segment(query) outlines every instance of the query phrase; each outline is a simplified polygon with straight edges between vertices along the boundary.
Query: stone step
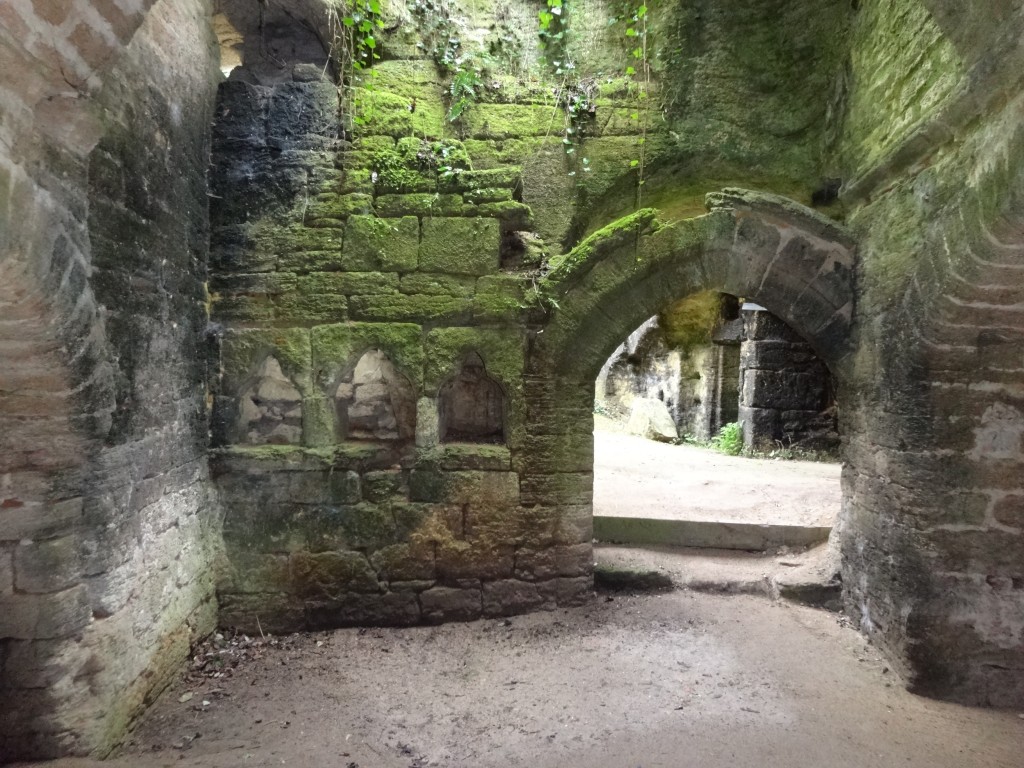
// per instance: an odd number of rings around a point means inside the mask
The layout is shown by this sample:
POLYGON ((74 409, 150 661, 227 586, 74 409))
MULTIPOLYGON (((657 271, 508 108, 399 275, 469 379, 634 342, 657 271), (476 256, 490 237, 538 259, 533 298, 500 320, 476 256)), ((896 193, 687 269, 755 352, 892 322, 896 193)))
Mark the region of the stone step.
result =
POLYGON ((600 590, 641 592, 660 591, 670 588, 717 594, 750 594, 783 599, 832 610, 841 609, 841 585, 834 566, 838 559, 831 556, 826 544, 802 552, 779 554, 744 552, 733 550, 647 546, 641 547, 599 544, 594 547, 595 581, 600 590))
POLYGON ((774 550, 784 546, 798 548, 813 546, 827 541, 831 531, 831 526, 807 526, 783 524, 765 524, 713 521, 678 520, 616 516, 594 516, 594 538, 601 543, 659 545, 756 551, 774 550))

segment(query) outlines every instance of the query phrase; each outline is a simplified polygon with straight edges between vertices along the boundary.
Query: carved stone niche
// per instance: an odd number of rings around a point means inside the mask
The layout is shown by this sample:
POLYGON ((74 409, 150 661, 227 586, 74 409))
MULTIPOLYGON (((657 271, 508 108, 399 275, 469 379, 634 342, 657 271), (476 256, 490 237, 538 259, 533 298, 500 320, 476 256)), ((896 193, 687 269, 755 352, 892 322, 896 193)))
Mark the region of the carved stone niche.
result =
POLYGON ((241 395, 239 403, 239 434, 240 442, 251 444, 297 444, 301 442, 302 432, 302 400, 301 393, 283 372, 277 359, 271 356, 264 361, 256 372, 252 385, 241 395))
POLYGON ((350 372, 343 376, 334 394, 341 439, 358 440, 402 441, 414 439, 416 418, 416 392, 411 382, 397 370, 386 354, 377 348, 364 353, 350 372))
POLYGON ((439 435, 442 442, 504 443, 504 431, 504 393, 501 385, 487 374, 483 361, 476 353, 471 353, 465 360, 459 372, 442 386, 439 395, 439 435))

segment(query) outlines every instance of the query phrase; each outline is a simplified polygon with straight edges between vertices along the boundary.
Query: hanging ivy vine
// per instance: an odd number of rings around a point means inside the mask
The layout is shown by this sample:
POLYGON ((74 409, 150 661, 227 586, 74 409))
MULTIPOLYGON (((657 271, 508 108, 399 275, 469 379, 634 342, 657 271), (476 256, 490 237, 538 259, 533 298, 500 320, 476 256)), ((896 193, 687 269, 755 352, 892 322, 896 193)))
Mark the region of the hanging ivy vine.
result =
POLYGON ((336 66, 342 103, 342 111, 346 131, 351 132, 356 125, 364 125, 367 121, 368 106, 357 94, 374 91, 372 79, 376 74, 371 68, 373 62, 380 59, 377 36, 384 27, 380 0, 344 0, 327 7, 328 24, 330 36, 330 55, 336 66))

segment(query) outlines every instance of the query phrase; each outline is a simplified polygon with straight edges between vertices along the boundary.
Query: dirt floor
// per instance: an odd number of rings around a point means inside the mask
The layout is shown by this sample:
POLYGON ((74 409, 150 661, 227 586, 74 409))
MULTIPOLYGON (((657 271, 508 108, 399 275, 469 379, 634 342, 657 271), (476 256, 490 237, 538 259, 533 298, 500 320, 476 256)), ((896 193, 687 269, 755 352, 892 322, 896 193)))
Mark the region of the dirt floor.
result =
POLYGON ((840 464, 776 459, 762 459, 728 456, 706 448, 661 443, 622 433, 611 419, 596 417, 595 422, 595 460, 594 505, 595 515, 794 525, 831 526, 838 516, 841 497, 840 464))
MULTIPOLYGON (((153 768, 157 766, 299 766, 353 768, 491 767, 572 768, 820 768, 824 767, 1021 768, 1024 722, 1017 713, 970 709, 908 695, 872 648, 837 615, 748 595, 729 597, 679 591, 653 595, 598 595, 593 603, 578 608, 509 619, 400 630, 346 630, 289 637, 245 648, 248 658, 224 676, 186 678, 162 696, 121 757, 102 765, 153 768)), ((53 765, 91 767, 90 761, 64 761, 53 765)))

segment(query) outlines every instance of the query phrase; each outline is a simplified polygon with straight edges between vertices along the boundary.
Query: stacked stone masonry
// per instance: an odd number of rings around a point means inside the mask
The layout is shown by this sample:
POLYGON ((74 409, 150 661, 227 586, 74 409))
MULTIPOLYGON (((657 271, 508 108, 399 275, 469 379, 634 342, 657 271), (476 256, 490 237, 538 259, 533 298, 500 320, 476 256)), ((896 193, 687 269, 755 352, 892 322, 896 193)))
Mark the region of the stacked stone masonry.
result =
POLYGON ((566 48, 579 78, 567 96, 533 34, 534 6, 466 4, 464 46, 499 58, 463 117, 448 119, 450 77, 432 59, 435 43, 402 3, 385 2, 374 85, 337 77, 328 14, 320 1, 93 0, 0 2, 0 651, 0 755, 107 754, 188 655, 189 645, 219 624, 267 630, 468 619, 581 602, 591 593, 592 391, 600 366, 636 327, 683 297, 707 290, 756 301, 796 332, 835 375, 844 467, 844 504, 836 534, 847 610, 915 690, 974 703, 1018 706, 1024 699, 1022 284, 1024 222, 1024 12, 1019 3, 942 0, 790 2, 756 0, 650 5, 650 86, 625 74, 633 46, 605 0, 568 2, 566 48), (219 85, 213 30, 223 45, 219 85))

